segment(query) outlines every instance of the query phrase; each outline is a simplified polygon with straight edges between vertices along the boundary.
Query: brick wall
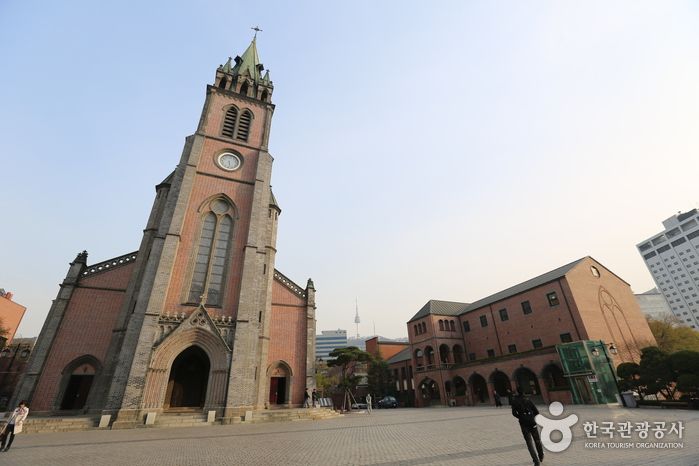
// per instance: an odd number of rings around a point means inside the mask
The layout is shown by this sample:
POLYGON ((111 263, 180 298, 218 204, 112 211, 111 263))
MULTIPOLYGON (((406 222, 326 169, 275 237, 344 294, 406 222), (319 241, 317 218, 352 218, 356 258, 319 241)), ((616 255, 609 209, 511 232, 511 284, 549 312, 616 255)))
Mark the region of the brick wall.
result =
POLYGON ((611 355, 617 365, 623 362, 640 361, 640 349, 646 346, 656 345, 656 341, 629 285, 599 263, 588 257, 566 275, 566 282, 570 289, 588 339, 605 341, 608 345, 613 342, 618 349, 618 356, 611 355), (595 277, 591 272, 591 266, 596 267, 601 276, 595 277))
MULTIPOLYGON (((268 360, 268 365, 278 361, 284 361, 290 366, 293 372, 293 385, 291 395, 291 401, 296 404, 303 403, 303 397, 305 386, 306 358, 306 304, 305 299, 294 293, 275 279, 272 290, 272 307, 270 323, 270 340, 268 360)), ((261 373, 266 374, 266 369, 261 373)))
POLYGON ((85 355, 91 355, 104 364, 107 350, 124 296, 124 292, 133 269, 133 263, 120 267, 83 278, 74 292, 47 357, 46 363, 39 379, 32 401, 32 408, 36 411, 45 411, 53 409, 54 405, 60 402, 56 400, 64 369, 72 360, 85 355))

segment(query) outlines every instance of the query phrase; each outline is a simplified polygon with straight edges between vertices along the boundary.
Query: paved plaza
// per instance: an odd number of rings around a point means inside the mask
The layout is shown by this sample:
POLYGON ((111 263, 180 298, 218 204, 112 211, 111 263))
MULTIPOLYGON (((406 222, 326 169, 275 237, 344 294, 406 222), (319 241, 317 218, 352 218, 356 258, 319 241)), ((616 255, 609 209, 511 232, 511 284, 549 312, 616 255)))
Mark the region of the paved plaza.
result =
MULTIPOLYGON (((530 465, 531 461, 516 422, 507 407, 498 409, 489 407, 376 410, 371 414, 355 413, 331 420, 183 428, 142 429, 19 435, 10 452, 0 453, 0 464, 17 465, 190 465, 385 465, 530 465)), ((544 465, 699 465, 699 411, 576 407, 562 414, 577 413, 579 420, 573 431, 573 445, 563 453, 546 453, 544 465), (683 439, 668 434, 662 441, 684 443, 681 449, 594 449, 585 447, 586 438, 581 425, 587 421, 603 422, 684 421, 683 439)), ((617 434, 611 441, 620 441, 617 434)), ((631 442, 640 441, 635 435, 631 442)))

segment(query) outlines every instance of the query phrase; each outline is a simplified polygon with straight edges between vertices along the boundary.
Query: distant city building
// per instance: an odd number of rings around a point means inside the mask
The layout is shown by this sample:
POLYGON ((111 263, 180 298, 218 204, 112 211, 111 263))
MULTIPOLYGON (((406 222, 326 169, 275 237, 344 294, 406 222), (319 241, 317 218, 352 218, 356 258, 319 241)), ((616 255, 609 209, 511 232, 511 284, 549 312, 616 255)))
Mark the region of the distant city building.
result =
POLYGON ((654 288, 641 294, 635 294, 636 298, 643 313, 648 317, 658 320, 663 320, 669 317, 675 317, 665 297, 657 288, 654 288))
POLYGON ((321 331, 321 335, 316 335, 316 359, 328 360, 329 356, 329 353, 338 348, 343 348, 348 346, 347 331, 339 329, 337 330, 329 330, 321 331))
POLYGON ((0 335, 0 347, 10 344, 18 328, 27 308, 13 301, 13 294, 0 287, 0 328, 4 328, 6 331, 6 335, 0 335))
POLYGON ((636 245, 644 260, 655 282, 658 289, 665 297, 672 313, 680 319, 684 324, 696 329, 699 325, 699 213, 696 208, 690 211, 677 214, 662 222, 665 230, 636 245))
POLYGON ((7 409, 9 401, 21 377, 24 373, 28 362, 29 357, 34 347, 37 337, 31 338, 16 338, 7 346, 0 351, 0 411, 7 409))

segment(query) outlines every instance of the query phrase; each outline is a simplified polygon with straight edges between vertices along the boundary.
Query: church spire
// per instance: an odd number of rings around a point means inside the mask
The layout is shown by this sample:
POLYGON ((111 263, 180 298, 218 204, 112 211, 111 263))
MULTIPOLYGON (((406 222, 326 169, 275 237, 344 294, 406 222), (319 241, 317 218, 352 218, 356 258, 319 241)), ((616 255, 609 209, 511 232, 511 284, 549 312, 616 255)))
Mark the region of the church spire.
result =
POLYGON ((254 36, 250 44, 241 56, 236 56, 233 60, 229 57, 227 63, 218 67, 216 75, 216 86, 220 88, 233 91, 251 97, 270 102, 271 93, 273 88, 273 84, 269 75, 269 70, 265 70, 264 65, 260 62, 256 40, 257 32, 262 30, 256 27, 254 36))

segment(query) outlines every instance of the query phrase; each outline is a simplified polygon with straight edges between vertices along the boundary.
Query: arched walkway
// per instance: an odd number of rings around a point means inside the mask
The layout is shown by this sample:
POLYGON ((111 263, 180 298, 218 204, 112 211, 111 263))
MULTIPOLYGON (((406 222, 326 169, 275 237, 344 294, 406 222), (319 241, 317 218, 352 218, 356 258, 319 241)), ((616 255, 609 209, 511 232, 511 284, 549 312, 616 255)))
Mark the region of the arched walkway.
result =
POLYGON ((504 372, 497 370, 492 373, 490 377, 490 381, 493 385, 493 389, 497 392, 503 402, 510 399, 511 393, 511 386, 509 378, 504 372))
POLYGON ((474 403, 484 403, 488 402, 490 398, 486 381, 484 377, 479 374, 473 373, 469 379, 469 383, 471 390, 472 399, 474 403))
POLYGON ((437 405, 441 404, 441 399, 439 387, 437 383, 433 379, 426 378, 420 383, 419 387, 421 399, 422 406, 437 405))
POLYGON ((439 348, 440 358, 440 363, 443 364, 448 364, 451 362, 450 357, 450 350, 448 345, 445 344, 441 344, 439 348))
POLYGON ((417 368, 424 367, 424 359, 423 352, 420 348, 415 350, 415 354, 416 366, 417 368))
POLYGON ((551 363, 542 369, 542 379, 544 384, 548 391, 563 390, 570 390, 569 380, 564 376, 564 372, 558 365, 551 363))
POLYGON ((101 367, 98 359, 90 355, 84 355, 74 360, 66 366, 62 374, 61 382, 59 388, 58 401, 59 399, 58 409, 63 410, 80 410, 86 407, 86 406, 94 380, 101 367))
POLYGON ((203 407, 205 403, 210 369, 210 362, 206 353, 199 346, 191 346, 178 355, 173 362, 170 373, 166 395, 165 403, 165 407, 175 408, 180 407, 203 407))
POLYGON ((462 346, 457 344, 458 345, 454 345, 453 350, 453 355, 454 363, 457 364, 462 364, 464 361, 464 351, 462 346))
POLYGON ((543 399, 537 378, 534 372, 525 367, 519 367, 514 374, 514 378, 518 388, 521 388, 524 394, 529 396, 534 403, 543 403, 543 399))
POLYGON ((467 388, 465 380, 461 376, 456 376, 453 380, 454 397, 456 401, 457 406, 462 406, 466 405, 466 390, 467 388))
POLYGON ((292 385, 292 371, 290 366, 284 361, 277 361, 269 366, 267 371, 269 387, 269 396, 268 401, 270 405, 282 405, 291 403, 292 385))
POLYGON ((433 366, 435 362, 434 351, 432 347, 431 346, 427 346, 424 351, 425 358, 425 362, 427 367, 433 366))

